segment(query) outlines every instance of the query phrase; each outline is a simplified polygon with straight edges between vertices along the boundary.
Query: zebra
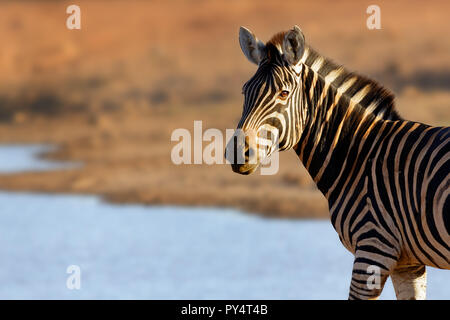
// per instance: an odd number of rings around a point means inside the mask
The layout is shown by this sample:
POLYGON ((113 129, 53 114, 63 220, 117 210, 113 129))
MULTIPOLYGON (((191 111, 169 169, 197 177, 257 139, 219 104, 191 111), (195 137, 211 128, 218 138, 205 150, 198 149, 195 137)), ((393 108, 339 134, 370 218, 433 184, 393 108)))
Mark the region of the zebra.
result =
POLYGON ((450 127, 436 127, 403 119, 395 109, 394 95, 375 81, 352 72, 326 58, 305 43, 305 37, 297 25, 290 30, 275 34, 267 43, 262 43, 248 28, 240 27, 239 44, 247 59, 258 66, 256 73, 243 86, 244 103, 242 117, 238 124, 240 142, 228 141, 225 157, 231 164, 233 171, 243 175, 254 172, 263 159, 278 151, 293 149, 328 202, 332 224, 342 243, 354 256, 348 299, 378 299, 388 276, 392 279, 397 299, 426 299, 426 266, 450 270, 450 127), (256 140, 265 133, 272 146, 262 148, 256 140), (245 161, 235 162, 236 154, 241 154, 245 161), (279 133, 276 139, 270 134, 275 130, 279 133))

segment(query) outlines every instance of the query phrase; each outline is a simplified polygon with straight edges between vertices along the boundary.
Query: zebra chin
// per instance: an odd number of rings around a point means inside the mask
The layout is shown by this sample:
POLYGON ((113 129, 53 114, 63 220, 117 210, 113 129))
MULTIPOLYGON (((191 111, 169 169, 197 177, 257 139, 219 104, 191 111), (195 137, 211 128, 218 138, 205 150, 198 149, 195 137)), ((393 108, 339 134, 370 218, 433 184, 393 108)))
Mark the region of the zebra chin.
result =
POLYGON ((231 164, 231 165, 233 172, 238 173, 244 175, 248 175, 254 172, 258 168, 259 164, 231 164))

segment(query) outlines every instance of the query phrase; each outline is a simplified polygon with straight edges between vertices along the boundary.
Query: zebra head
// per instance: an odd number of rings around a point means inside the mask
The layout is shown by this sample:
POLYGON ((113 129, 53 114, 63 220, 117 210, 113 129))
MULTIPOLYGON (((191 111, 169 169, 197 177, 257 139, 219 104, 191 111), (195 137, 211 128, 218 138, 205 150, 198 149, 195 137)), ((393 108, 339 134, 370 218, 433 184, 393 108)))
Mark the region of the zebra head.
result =
POLYGON ((302 67, 301 60, 305 47, 304 37, 299 27, 295 26, 292 30, 275 35, 270 41, 265 44, 256 38, 253 33, 244 27, 240 27, 239 38, 240 46, 246 58, 259 67, 250 80, 245 83, 243 87, 244 103, 242 116, 239 122, 235 136, 228 144, 225 156, 232 165, 233 171, 242 174, 249 174, 256 170, 259 164, 274 152, 290 149, 298 143, 305 123, 305 116, 301 108, 302 89, 301 74, 302 67), (243 161, 236 161, 240 154, 243 161))

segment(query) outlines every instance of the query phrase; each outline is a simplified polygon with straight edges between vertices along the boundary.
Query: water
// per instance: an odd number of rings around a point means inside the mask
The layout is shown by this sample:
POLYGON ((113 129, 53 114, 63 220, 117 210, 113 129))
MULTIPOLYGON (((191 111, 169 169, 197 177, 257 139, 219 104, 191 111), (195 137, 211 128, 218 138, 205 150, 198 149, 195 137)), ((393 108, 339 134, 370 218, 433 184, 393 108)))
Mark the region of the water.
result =
POLYGON ((0 145, 0 173, 9 173, 29 171, 38 171, 62 169, 78 166, 78 163, 54 161, 47 160, 38 158, 37 155, 52 151, 54 147, 50 145, 21 145, 12 144, 8 145, 0 145))
MULTIPOLYGON (((223 209, 171 207, 131 205, 113 205, 103 202, 97 197, 0 192, 0 299, 245 299, 347 299, 353 258, 341 245, 335 232, 328 221, 293 221, 261 218, 236 211, 223 209), (69 265, 78 265, 81 271, 81 289, 69 290, 65 284, 69 275, 66 271, 69 265)), ((445 299, 450 297, 450 272, 428 268, 428 299, 445 299)), ((36 168, 32 160, 37 147, 22 147, 14 151, 20 159, 14 159, 10 148, 0 148, 0 169, 12 170, 11 162, 28 163, 36 168)), ((384 299, 396 298, 389 280, 382 295, 384 299)))

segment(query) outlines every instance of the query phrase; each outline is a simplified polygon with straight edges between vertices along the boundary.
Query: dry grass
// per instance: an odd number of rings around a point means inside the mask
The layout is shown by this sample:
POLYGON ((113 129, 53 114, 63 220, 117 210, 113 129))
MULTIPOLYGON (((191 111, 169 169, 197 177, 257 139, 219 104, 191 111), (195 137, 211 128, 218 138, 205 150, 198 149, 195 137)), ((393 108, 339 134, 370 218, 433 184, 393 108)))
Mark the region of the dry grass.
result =
POLYGON ((243 57, 237 41, 237 32, 240 25, 247 25, 263 40, 267 40, 272 34, 298 24, 304 32, 309 43, 322 53, 352 69, 373 77, 392 89, 398 96, 397 104, 401 115, 406 118, 437 125, 448 125, 450 118, 450 44, 448 15, 450 3, 443 1, 431 1, 425 5, 419 1, 377 1, 382 11, 382 30, 370 31, 365 27, 365 10, 370 2, 338 1, 284 1, 281 8, 278 2, 234 1, 77 1, 82 11, 82 31, 70 31, 65 28, 65 8, 71 3, 63 1, 0 2, 0 38, 3 42, 0 54, 0 138, 2 142, 55 142, 62 148, 49 157, 84 161, 85 167, 75 170, 0 176, 0 187, 11 189, 99 194, 113 201, 130 202, 232 206, 263 214, 290 217, 327 217, 327 205, 292 152, 281 154, 280 172, 274 176, 237 176, 225 165, 174 166, 170 161, 171 131, 181 127, 192 129, 194 120, 203 120, 204 127, 234 128, 240 116, 242 103, 240 88, 255 70, 243 57))

